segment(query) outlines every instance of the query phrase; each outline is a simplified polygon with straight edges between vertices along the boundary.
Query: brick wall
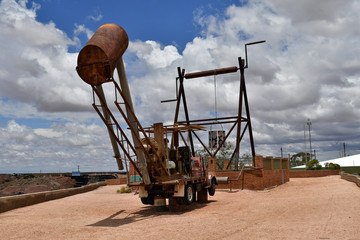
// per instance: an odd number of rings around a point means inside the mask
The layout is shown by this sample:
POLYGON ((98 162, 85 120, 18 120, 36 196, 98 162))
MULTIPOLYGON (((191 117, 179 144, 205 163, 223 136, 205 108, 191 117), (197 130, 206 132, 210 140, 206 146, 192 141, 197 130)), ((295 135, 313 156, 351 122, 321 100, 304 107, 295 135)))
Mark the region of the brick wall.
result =
POLYGON ((117 179, 106 179, 105 181, 107 185, 116 185, 127 184, 127 179, 125 175, 124 177, 120 177, 117 179))
POLYGON ((215 188, 220 189, 229 189, 230 187, 233 189, 248 189, 259 190, 264 189, 263 184, 263 174, 262 169, 255 169, 251 170, 246 170, 241 174, 240 178, 239 175, 240 171, 217 171, 216 173, 216 177, 228 177, 233 181, 230 181, 230 183, 226 184, 220 184, 215 188))
POLYGON ((216 171, 215 175, 218 177, 229 177, 230 182, 226 184, 220 184, 216 187, 219 189, 240 189, 261 190, 273 186, 280 185, 289 181, 290 174, 289 173, 289 166, 287 158, 276 158, 277 169, 274 170, 274 157, 266 157, 265 159, 261 156, 255 156, 255 167, 248 169, 244 170, 240 177, 240 171, 216 171), (269 169, 264 171, 264 168, 269 169))
POLYGON ((290 171, 290 178, 300 178, 317 177, 322 177, 332 175, 339 175, 340 171, 341 170, 310 170, 306 171, 290 171))
MULTIPOLYGON (((140 180, 140 176, 138 172, 135 169, 135 168, 132 163, 129 163, 129 170, 130 182, 135 182, 140 180)), ((137 162, 134 163, 137 164, 137 162)))
POLYGON ((208 164, 209 172, 215 172, 216 170, 216 159, 214 158, 208 158, 208 164))

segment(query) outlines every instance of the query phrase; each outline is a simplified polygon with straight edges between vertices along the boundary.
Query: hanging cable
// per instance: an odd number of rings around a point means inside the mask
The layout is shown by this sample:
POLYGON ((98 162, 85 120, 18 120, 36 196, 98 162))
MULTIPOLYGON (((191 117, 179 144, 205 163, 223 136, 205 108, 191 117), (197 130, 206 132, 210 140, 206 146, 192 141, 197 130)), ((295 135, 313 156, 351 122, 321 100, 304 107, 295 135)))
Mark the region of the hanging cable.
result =
MULTIPOLYGON (((217 117, 218 119, 217 106, 217 90, 216 75, 216 71, 215 69, 214 80, 214 90, 215 94, 213 95, 215 95, 214 104, 214 110, 215 114, 216 122, 218 122, 217 117)), ((221 123, 220 124, 221 126, 221 130, 223 130, 223 127, 221 123)))

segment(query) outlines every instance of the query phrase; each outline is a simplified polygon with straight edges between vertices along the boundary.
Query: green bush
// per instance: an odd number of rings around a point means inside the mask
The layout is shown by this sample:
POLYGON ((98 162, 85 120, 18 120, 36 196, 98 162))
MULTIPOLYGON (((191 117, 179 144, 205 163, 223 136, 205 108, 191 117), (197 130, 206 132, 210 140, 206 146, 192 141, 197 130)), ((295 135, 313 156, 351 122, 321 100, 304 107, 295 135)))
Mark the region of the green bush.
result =
POLYGON ((331 170, 337 170, 341 168, 339 164, 333 163, 327 163, 329 162, 325 163, 325 168, 331 170))
POLYGON ((117 190, 117 193, 131 193, 132 191, 132 189, 128 187, 124 186, 121 187, 121 188, 117 190))
POLYGON ((321 170, 322 166, 320 165, 318 160, 317 159, 313 159, 306 163, 306 170, 321 170))
POLYGON ((340 165, 335 163, 329 163, 329 169, 332 170, 336 170, 340 169, 340 165))

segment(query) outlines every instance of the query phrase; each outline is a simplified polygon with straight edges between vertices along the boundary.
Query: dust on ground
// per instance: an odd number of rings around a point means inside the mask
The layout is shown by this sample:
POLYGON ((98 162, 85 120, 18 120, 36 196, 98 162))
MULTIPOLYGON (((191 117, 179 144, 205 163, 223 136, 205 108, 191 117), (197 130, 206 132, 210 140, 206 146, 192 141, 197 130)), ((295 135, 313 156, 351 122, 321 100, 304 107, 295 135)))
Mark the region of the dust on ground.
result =
POLYGON ((121 186, 110 186, 102 187, 93 191, 14 210, 0 214, 0 230, 2 239, 149 239, 287 239, 360 239, 360 189, 354 183, 342 180, 339 175, 319 178, 293 178, 287 183, 271 190, 261 191, 253 191, 245 190, 231 193, 227 190, 220 190, 205 204, 198 203, 188 206, 181 213, 163 212, 157 212, 150 206, 143 205, 135 193, 124 194, 115 193, 121 186))

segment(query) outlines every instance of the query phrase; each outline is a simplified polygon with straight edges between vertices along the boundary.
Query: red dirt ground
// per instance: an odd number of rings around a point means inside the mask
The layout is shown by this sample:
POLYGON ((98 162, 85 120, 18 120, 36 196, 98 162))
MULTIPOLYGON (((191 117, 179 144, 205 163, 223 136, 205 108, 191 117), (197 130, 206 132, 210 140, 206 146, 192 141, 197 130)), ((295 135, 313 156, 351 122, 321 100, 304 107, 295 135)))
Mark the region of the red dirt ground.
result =
POLYGON ((119 186, 110 186, 102 187, 93 191, 14 210, 0 214, 0 227, 1 239, 153 239, 324 239, 360 239, 360 189, 354 183, 343 180, 338 175, 318 178, 293 178, 287 183, 271 190, 261 191, 251 191, 247 190, 230 193, 226 190, 217 191, 207 204, 196 203, 186 207, 182 213, 161 212, 155 212, 152 207, 143 205, 134 193, 126 194, 115 193, 119 186))

